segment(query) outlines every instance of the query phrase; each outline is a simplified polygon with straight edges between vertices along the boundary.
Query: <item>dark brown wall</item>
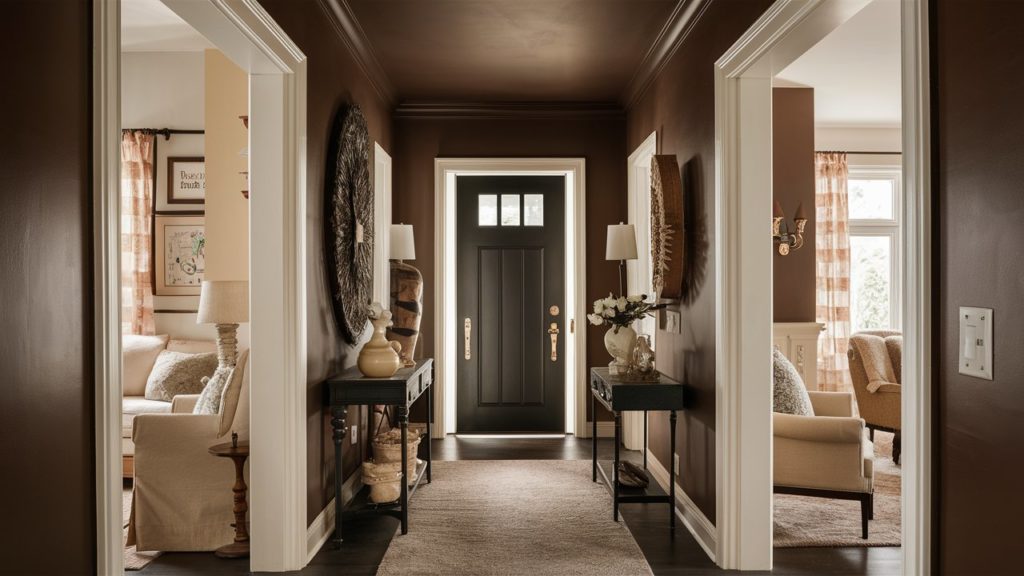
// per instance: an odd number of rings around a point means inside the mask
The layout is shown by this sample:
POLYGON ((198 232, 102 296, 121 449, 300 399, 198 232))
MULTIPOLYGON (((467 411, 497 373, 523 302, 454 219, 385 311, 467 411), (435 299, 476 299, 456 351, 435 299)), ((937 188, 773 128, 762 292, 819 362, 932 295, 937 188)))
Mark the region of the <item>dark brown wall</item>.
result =
MULTIPOLYGON (((624 144, 624 118, 621 114, 593 116, 569 116, 550 118, 397 118, 396 123, 396 153, 394 157, 394 220, 414 225, 417 259, 413 263, 423 274, 425 284, 422 328, 423 354, 429 356, 434 354, 433 327, 436 321, 434 306, 435 287, 433 246, 434 232, 434 159, 440 157, 584 157, 586 161, 586 186, 587 302, 618 290, 617 264, 604 259, 606 227, 623 219, 626 212, 626 154, 624 144)), ((587 365, 607 364, 610 359, 603 345, 603 330, 589 329, 584 318, 576 318, 577 330, 588 330, 587 365)))
POLYGON ((0 560, 0 573, 85 575, 95 572, 95 522, 92 281, 91 156, 91 3, 84 1, 3 0, 0 35, 5 53, 18 55, 8 59, 1 99, 3 134, 0 143, 0 310, 0 450, 4 469, 0 476, 0 560))
POLYGON ((773 93, 773 199, 781 204, 787 220, 791 225, 798 205, 802 203, 809 220, 805 231, 803 247, 784 256, 775 251, 773 259, 773 310, 775 322, 814 322, 816 317, 815 222, 815 185, 814 160, 815 144, 814 121, 814 94, 812 88, 774 88, 773 93))
POLYGON ((933 102, 935 183, 938 242, 935 257, 935 300, 936 328, 934 344, 938 405, 936 432, 939 518, 936 546, 941 573, 952 575, 999 575, 1020 573, 1019 544, 1024 501, 1019 494, 1020 479, 1024 470, 1024 356, 1019 352, 1024 344, 1024 260, 1020 257, 1024 249, 1024 116, 1020 111, 1020 96, 1024 91, 1024 57, 1019 24, 1024 18, 1024 3, 993 0, 956 1, 940 0, 933 3, 933 102), (994 309, 993 382, 958 374, 958 308, 964 305, 994 309))
MULTIPOLYGON (((709 520, 715 522, 715 330, 714 233, 714 182, 715 158, 714 63, 771 4, 771 0, 749 0, 744 2, 717 1, 710 4, 676 53, 644 96, 627 114, 628 150, 633 150, 653 131, 658 131, 658 151, 662 154, 675 154, 683 172, 683 184, 688 198, 686 207, 694 231, 693 242, 707 247, 688 254, 692 264, 687 273, 688 300, 673 306, 681 310, 684 331, 691 331, 697 352, 683 353, 685 337, 664 332, 657 334, 658 366, 660 370, 689 384, 693 392, 688 399, 690 408, 679 419, 677 451, 680 456, 682 472, 681 485, 709 520)), ((667 416, 652 412, 650 447, 661 463, 670 465, 667 416)))
MULTIPOLYGON (((324 266, 323 249, 323 201, 327 151, 334 118, 338 111, 352 104, 359 105, 367 119, 371 139, 377 141, 390 153, 392 146, 391 108, 375 91, 333 28, 317 0, 261 0, 260 2, 308 58, 307 115, 307 347, 308 425, 307 430, 308 484, 307 519, 311 523, 333 497, 334 462, 328 413, 323 410, 323 382, 332 372, 355 364, 356 351, 342 340, 335 327, 324 266)), ((366 408, 351 408, 348 417, 348 426, 359 425, 361 440, 366 438, 366 408)), ((345 473, 346 479, 363 459, 364 454, 346 444, 345 473)))

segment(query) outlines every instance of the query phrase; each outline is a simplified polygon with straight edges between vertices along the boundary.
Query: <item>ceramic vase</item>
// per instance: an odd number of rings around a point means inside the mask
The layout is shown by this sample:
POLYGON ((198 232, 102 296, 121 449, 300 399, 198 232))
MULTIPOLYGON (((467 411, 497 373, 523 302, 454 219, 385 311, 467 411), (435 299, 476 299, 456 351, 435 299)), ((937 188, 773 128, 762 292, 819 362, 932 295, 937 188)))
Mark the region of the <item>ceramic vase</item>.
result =
POLYGON ((388 342, 385 336, 387 327, 391 320, 391 312, 383 311, 378 318, 370 320, 373 326, 373 332, 369 341, 365 344, 360 352, 357 362, 358 369, 367 377, 376 378, 386 378, 395 374, 401 366, 401 362, 398 352, 400 345, 396 342, 388 342))
POLYGON ((604 339, 605 347, 609 353, 614 359, 609 365, 609 370, 611 375, 624 375, 628 369, 629 359, 636 341, 637 336, 635 331, 630 326, 623 326, 617 328, 613 327, 606 332, 604 339))

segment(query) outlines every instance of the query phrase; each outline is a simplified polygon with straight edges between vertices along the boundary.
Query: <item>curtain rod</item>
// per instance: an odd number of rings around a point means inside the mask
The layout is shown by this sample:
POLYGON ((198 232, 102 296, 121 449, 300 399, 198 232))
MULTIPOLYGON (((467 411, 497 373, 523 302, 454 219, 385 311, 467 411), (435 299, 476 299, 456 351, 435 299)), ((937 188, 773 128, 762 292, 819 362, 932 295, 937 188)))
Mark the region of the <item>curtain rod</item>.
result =
POLYGON ((147 132, 164 136, 165 140, 169 140, 171 135, 178 134, 205 134, 205 130, 201 129, 177 129, 163 128, 159 129, 151 128, 126 128, 122 130, 135 131, 140 131, 147 132))
POLYGON ((902 155, 902 152, 896 151, 856 151, 834 150, 818 150, 817 153, 844 153, 850 155, 902 155))

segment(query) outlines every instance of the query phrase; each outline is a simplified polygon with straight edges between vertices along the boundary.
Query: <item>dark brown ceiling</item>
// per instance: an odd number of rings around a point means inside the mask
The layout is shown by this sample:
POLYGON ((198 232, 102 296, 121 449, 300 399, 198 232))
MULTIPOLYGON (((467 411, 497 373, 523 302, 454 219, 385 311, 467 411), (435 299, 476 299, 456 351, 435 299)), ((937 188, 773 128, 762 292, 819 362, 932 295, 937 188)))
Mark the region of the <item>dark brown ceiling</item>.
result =
POLYGON ((633 75, 679 0, 348 0, 353 11, 400 102, 571 102, 619 102, 633 75))

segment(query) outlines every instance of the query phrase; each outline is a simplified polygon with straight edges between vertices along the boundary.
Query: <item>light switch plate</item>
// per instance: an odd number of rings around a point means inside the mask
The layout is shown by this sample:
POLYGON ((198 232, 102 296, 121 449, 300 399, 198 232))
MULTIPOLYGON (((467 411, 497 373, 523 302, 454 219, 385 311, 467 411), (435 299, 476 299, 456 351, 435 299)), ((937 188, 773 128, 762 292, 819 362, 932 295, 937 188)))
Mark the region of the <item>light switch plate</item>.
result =
POLYGON ((681 331, 681 317, 680 312, 671 310, 665 310, 665 331, 670 333, 679 334, 681 331))
POLYGON ((356 425, 351 426, 350 441, 351 445, 354 445, 358 443, 358 426, 356 425))
POLYGON ((993 362, 992 352, 993 344, 992 339, 993 309, 967 307, 961 307, 959 311, 959 373, 965 375, 988 380, 993 380, 992 366, 993 362))

